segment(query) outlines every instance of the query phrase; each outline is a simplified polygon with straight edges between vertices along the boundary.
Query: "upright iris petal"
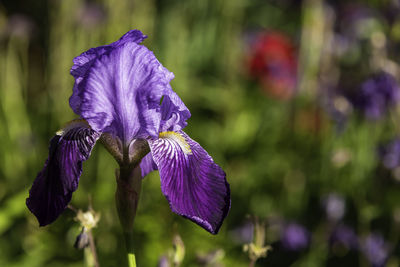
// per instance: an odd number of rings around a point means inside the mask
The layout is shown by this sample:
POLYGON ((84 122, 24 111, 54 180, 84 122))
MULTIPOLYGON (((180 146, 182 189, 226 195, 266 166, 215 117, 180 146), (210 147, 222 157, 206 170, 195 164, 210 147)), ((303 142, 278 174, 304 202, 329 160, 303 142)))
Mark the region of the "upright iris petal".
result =
POLYGON ((42 171, 38 175, 31 188, 26 203, 31 212, 37 217, 40 224, 42 226, 52 223, 64 210, 70 201, 73 193, 78 187, 79 178, 82 172, 82 162, 88 159, 93 147, 100 135, 81 122, 74 121, 50 140, 49 156, 42 171))
POLYGON ((175 92, 172 92, 168 95, 164 95, 162 103, 160 109, 161 116, 160 127, 160 131, 178 131, 184 128, 187 124, 186 119, 190 118, 191 114, 182 101, 175 92))
POLYGON ((159 131, 161 116, 159 111, 161 98, 165 95, 173 97, 174 93, 169 83, 175 76, 161 65, 152 52, 145 47, 138 44, 144 37, 137 36, 140 32, 135 31, 133 37, 122 38, 119 42, 87 51, 75 60, 75 64, 71 71, 76 79, 74 93, 70 99, 70 103, 75 112, 87 121, 93 129, 99 132, 107 132, 119 137, 122 142, 127 145, 135 138, 145 138, 149 136, 156 137, 159 131), (130 39, 129 43, 124 39, 130 39))
POLYGON ((128 42, 133 42, 138 44, 142 42, 147 36, 143 35, 139 30, 131 30, 125 34, 117 41, 110 44, 90 49, 74 59, 73 61, 74 65, 72 67, 70 71, 71 75, 75 78, 75 82, 72 95, 69 102, 71 107, 75 113, 80 114, 81 98, 80 94, 85 86, 86 79, 84 79, 87 72, 92 66, 96 59, 100 56, 111 51, 116 48, 128 42))

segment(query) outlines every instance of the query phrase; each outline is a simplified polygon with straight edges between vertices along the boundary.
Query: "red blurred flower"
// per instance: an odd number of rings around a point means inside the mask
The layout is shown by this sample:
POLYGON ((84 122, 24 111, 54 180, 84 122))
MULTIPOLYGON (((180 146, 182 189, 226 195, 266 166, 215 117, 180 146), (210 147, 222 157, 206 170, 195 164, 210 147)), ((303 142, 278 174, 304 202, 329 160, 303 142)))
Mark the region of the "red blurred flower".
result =
POLYGON ((258 80, 265 92, 274 97, 285 100, 291 98, 294 94, 296 82, 296 74, 297 60, 295 50, 290 40, 284 35, 278 32, 267 32, 258 35, 250 47, 248 66, 250 75, 258 80))

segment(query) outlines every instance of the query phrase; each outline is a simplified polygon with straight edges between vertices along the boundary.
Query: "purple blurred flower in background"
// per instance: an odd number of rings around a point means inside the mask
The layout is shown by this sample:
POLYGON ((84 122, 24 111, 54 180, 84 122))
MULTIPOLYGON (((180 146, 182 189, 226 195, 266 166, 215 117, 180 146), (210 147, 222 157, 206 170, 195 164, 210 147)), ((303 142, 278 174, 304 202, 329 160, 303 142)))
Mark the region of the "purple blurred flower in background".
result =
POLYGON ((253 240, 254 230, 254 224, 250 221, 247 222, 237 227, 230 231, 230 235, 233 241, 238 244, 244 244, 249 243, 253 240))
POLYGON ((329 220, 334 222, 338 221, 342 219, 345 213, 346 208, 345 201, 342 196, 339 195, 335 193, 331 193, 323 199, 322 203, 324 207, 326 215, 329 220))
POLYGON ((310 238, 311 238, 309 231, 307 230, 301 225, 294 223, 290 223, 286 225, 282 228, 281 234, 281 238, 280 240, 282 245, 284 249, 291 251, 299 251, 304 249, 308 247, 310 242, 310 238))
POLYGON ((364 241, 361 248, 364 255, 373 267, 378 267, 385 266, 387 260, 389 256, 389 252, 390 248, 388 244, 385 241, 383 237, 379 234, 370 234, 364 241))
POLYGON ((92 2, 85 2, 77 9, 76 18, 76 20, 79 24, 85 28, 90 29, 106 21, 107 17, 106 8, 98 3, 92 2))
POLYGON ((349 118, 353 111, 353 106, 351 102, 344 96, 340 93, 335 92, 331 89, 326 90, 326 95, 322 95, 322 106, 323 108, 335 123, 336 131, 341 133, 345 129, 349 118))
POLYGON ((352 65, 363 60, 363 50, 364 48, 368 49, 369 42, 363 42, 371 38, 372 34, 381 33, 385 27, 383 22, 384 20, 380 15, 379 11, 361 3, 354 3, 354 1, 330 1, 332 5, 336 6, 336 15, 335 22, 336 20, 334 39, 333 52, 342 63, 352 65))
POLYGON ((372 119, 380 119, 384 115, 385 115, 389 108, 393 107, 399 102, 400 98, 400 89, 398 84, 394 77, 387 73, 383 72, 373 76, 362 84, 361 87, 360 93, 355 99, 355 106, 361 109, 364 113, 367 118, 372 119))
POLYGON ((157 267, 170 267, 170 266, 167 256, 162 256, 159 260, 157 267))
MULTIPOLYGON (((13 36, 15 36, 21 39, 28 39, 32 37, 33 37, 37 30, 37 26, 36 26, 34 21, 29 17, 25 15, 21 14, 13 14, 8 20, 7 24, 5 28, 6 34, 13 36)), ((1 34, 1 29, 0 32, 1 34)))
POLYGON ((379 17, 379 13, 375 10, 370 8, 366 5, 359 3, 346 2, 339 10, 338 15, 339 28, 341 33, 347 38, 351 40, 368 38, 371 33, 378 28, 378 29, 382 26, 379 17))
POLYGON ((393 169, 399 166, 400 164, 400 139, 397 138, 384 145, 381 145, 378 149, 378 153, 384 166, 388 169, 393 169))
POLYGON ((329 243, 331 247, 338 245, 342 246, 348 249, 357 249, 358 247, 358 239, 356 234, 353 229, 345 225, 337 225, 333 230, 329 238, 329 243))
POLYGON ((161 65, 152 52, 140 43, 147 37, 137 30, 131 30, 114 43, 90 49, 74 59, 71 73, 75 79, 73 93, 70 99, 70 106, 82 119, 70 123, 50 140, 49 157, 43 169, 38 175, 31 188, 26 203, 31 212, 36 216, 41 226, 52 223, 64 211, 78 185, 79 178, 82 172, 82 162, 88 159, 97 140, 103 135, 107 135, 122 156, 118 162, 122 167, 133 163, 132 154, 138 143, 147 147, 139 159, 143 157, 140 164, 143 177, 153 170, 159 169, 162 191, 174 212, 193 221, 213 234, 217 233, 230 207, 230 192, 225 173, 199 144, 181 130, 187 125, 186 121, 190 116, 190 112, 169 84, 175 76, 161 65))

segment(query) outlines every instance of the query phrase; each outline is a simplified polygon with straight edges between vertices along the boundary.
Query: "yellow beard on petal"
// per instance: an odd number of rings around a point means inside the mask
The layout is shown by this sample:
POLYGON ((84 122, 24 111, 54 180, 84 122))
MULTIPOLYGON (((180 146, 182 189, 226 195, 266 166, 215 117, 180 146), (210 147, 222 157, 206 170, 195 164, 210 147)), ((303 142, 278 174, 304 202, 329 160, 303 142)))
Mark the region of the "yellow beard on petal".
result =
POLYGON ((184 153, 187 155, 192 153, 190 146, 186 141, 184 137, 178 133, 171 131, 167 131, 165 132, 160 132, 159 134, 159 138, 164 139, 170 139, 178 143, 184 153))

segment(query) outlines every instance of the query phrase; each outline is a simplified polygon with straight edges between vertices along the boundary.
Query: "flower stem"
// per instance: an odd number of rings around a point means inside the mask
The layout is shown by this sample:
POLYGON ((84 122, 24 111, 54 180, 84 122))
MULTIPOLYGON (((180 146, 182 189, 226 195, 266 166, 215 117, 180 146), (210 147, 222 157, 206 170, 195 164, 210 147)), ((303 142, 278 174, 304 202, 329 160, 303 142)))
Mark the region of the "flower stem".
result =
POLYGON ((137 166, 133 168, 125 165, 120 167, 116 174, 117 182, 116 201, 116 205, 118 213, 124 236, 127 256, 128 264, 129 267, 136 267, 136 262, 134 250, 133 233, 133 225, 135 217, 140 194, 142 178, 140 168, 137 166))
POLYGON ((100 267, 97 256, 96 249, 93 236, 91 231, 89 230, 87 233, 87 234, 89 238, 89 247, 85 248, 85 252, 84 250, 86 265, 88 267, 100 267))
POLYGON ((88 231, 89 241, 90 250, 94 261, 94 265, 95 267, 99 267, 100 266, 98 260, 96 250, 96 248, 93 236, 92 231, 88 231))
POLYGON ((133 236, 132 232, 125 232, 124 235, 126 248, 127 254, 128 266, 131 267, 136 267, 136 262, 133 241, 133 236))
POLYGON ((249 267, 254 267, 256 262, 256 259, 251 259, 249 263, 249 267))

